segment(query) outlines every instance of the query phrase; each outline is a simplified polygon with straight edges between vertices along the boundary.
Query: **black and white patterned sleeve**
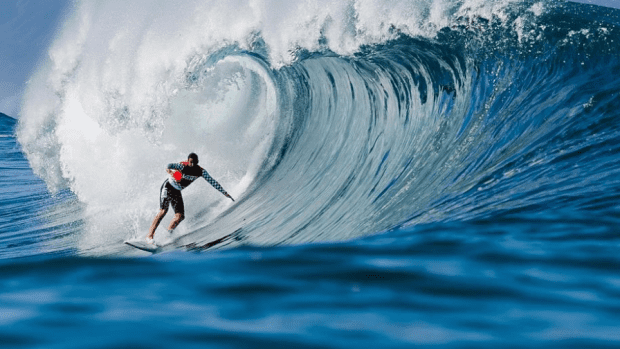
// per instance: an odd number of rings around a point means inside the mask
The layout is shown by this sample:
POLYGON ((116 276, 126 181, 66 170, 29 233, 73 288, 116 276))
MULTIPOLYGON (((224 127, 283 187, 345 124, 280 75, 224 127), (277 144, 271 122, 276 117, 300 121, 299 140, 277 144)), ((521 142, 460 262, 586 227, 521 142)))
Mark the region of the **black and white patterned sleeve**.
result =
POLYGON ((202 177, 205 178, 206 181, 223 194, 227 196, 228 196, 228 194, 224 189, 216 180, 211 177, 205 169, 203 169, 202 172, 202 177))
POLYGON ((179 163, 171 163, 167 165, 167 169, 175 170, 179 170, 179 171, 183 170, 183 165, 179 163))

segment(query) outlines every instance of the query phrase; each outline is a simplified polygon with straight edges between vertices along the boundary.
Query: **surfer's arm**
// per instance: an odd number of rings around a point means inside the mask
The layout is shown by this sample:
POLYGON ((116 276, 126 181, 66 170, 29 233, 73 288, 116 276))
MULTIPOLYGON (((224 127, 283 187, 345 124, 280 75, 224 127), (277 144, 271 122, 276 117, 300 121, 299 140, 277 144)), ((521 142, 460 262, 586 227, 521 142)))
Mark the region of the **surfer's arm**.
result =
POLYGON ((175 171, 180 171, 183 169, 183 165, 179 163, 170 163, 169 165, 168 163, 166 170, 168 173, 168 174, 172 176, 173 175, 175 171))
POLYGON ((225 196, 233 201, 235 200, 224 190, 224 189, 218 182, 209 175, 207 171, 203 169, 202 172, 202 177, 210 184, 216 189, 222 193, 225 196))

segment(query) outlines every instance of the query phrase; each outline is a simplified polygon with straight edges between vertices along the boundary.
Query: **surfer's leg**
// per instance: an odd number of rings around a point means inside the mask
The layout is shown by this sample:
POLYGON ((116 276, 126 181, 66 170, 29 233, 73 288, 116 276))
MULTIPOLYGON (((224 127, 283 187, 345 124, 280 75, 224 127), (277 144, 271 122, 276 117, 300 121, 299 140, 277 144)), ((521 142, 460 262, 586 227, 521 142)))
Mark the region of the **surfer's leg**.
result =
POLYGON ((169 188, 166 180, 162 186, 160 190, 160 210, 155 217, 149 230, 147 237, 147 239, 153 239, 156 230, 159 225, 166 214, 168 210, 171 199, 170 194, 169 188))
POLYGON ((176 228, 185 218, 184 213, 184 204, 182 196, 180 191, 174 193, 172 196, 171 204, 175 212, 175 216, 171 222, 168 229, 170 232, 176 228))
POLYGON ((168 229, 170 231, 174 230, 184 219, 184 214, 180 213, 176 213, 174 218, 171 222, 168 229))
POLYGON ((156 230, 159 225, 166 214, 168 210, 167 208, 165 209, 160 209, 160 210, 155 217, 150 228, 147 238, 153 239, 156 230))

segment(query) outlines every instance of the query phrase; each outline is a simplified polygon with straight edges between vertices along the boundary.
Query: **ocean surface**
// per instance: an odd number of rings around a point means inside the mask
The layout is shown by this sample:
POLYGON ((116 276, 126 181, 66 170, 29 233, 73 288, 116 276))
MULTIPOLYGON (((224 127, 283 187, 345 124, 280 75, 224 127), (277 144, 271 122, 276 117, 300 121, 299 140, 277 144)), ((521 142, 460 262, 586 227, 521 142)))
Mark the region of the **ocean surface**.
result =
POLYGON ((0 348, 620 348, 620 10, 560 1, 459 0, 245 1, 109 1, 76 1, 67 12, 44 59, 29 80, 19 116, 0 116, 0 348), (170 212, 155 235, 164 251, 152 255, 123 244, 126 239, 144 237, 158 208, 160 184, 166 179, 165 165, 186 159, 189 152, 199 153, 201 165, 237 200, 232 203, 201 179, 184 191, 186 219, 170 237, 165 234, 170 212), (240 237, 214 246, 211 242, 234 232, 240 237))

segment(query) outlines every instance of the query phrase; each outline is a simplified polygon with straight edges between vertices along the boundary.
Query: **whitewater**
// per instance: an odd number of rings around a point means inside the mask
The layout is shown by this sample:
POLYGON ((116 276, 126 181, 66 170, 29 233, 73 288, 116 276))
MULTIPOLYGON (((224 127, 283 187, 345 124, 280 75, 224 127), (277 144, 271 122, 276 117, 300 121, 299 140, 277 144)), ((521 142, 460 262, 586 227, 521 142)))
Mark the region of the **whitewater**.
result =
POLYGON ((76 1, 70 6, 47 54, 29 80, 18 120, 1 117, 0 232, 0 342, 12 347, 309 347, 346 348, 359 345, 378 347, 615 347, 620 341, 620 258, 620 205, 620 102, 620 10, 561 1, 402 0, 302 1, 76 1), (173 214, 164 219, 154 240, 170 248, 155 256, 123 244, 124 239, 144 237, 158 208, 160 184, 167 178, 166 164, 185 160, 191 151, 200 155, 200 163, 237 201, 230 201, 200 179, 183 192, 187 217, 171 238, 162 232, 173 214), (210 242, 236 231, 244 239, 212 248, 210 242), (92 335, 75 338, 80 331, 92 335))

